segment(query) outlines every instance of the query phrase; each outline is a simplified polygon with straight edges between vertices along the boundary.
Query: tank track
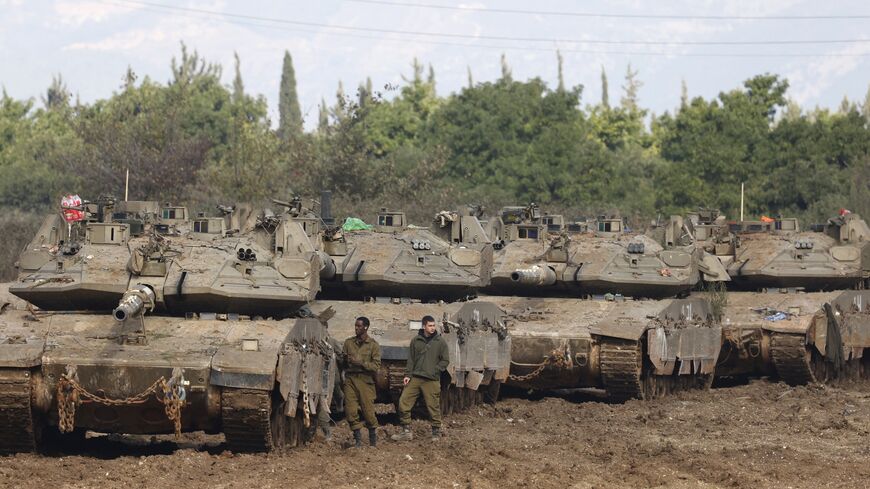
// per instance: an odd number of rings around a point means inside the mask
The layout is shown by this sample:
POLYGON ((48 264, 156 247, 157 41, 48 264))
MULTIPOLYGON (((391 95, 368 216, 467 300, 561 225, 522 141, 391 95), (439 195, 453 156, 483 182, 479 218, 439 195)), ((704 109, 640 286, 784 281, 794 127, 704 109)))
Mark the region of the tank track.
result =
POLYGON ((20 452, 32 452, 38 448, 37 442, 39 434, 31 407, 31 395, 30 372, 22 369, 0 369, 0 454, 8 454, 20 452))
POLYGON ((714 374, 669 375, 665 376, 655 375, 650 371, 651 367, 645 360, 642 341, 611 338, 602 338, 600 345, 600 366, 603 384, 610 399, 621 403, 630 399, 648 399, 665 396, 676 392, 697 389, 706 390, 711 387, 714 379, 714 374))
POLYGON ((790 386, 803 385, 819 381, 814 370, 812 355, 807 349, 805 335, 801 334, 773 333, 771 337, 770 352, 778 377, 790 386))
POLYGON ((275 442, 273 438, 271 421, 272 407, 271 391, 245 389, 223 388, 221 395, 221 410, 223 429, 225 435, 227 448, 234 452, 259 452, 270 451, 275 448, 275 442))
POLYGON ((621 402, 631 399, 645 399, 644 383, 642 377, 643 371, 643 358, 642 343, 638 341, 609 338, 603 338, 600 344, 600 365, 602 380, 609 398, 621 402))

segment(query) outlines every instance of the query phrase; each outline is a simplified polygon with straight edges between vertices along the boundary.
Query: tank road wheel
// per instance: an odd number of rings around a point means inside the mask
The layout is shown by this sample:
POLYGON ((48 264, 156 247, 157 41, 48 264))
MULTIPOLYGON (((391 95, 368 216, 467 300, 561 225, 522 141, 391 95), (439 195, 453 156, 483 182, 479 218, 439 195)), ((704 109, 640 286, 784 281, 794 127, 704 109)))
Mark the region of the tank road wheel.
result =
POLYGON ((40 448, 40 440, 45 423, 43 417, 34 414, 31 404, 31 374, 29 370, 21 369, 0 369, 0 454, 10 454, 20 452, 32 452, 40 448))

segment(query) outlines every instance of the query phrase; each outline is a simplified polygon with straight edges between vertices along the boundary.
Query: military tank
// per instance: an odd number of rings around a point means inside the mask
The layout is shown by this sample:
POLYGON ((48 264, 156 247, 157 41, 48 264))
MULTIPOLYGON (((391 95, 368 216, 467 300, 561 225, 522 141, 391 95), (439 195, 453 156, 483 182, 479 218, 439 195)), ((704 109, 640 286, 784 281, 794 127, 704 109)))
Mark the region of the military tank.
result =
POLYGON ((865 307, 870 296, 863 290, 866 284, 867 225, 856 214, 845 213, 808 232, 801 231, 796 218, 766 218, 756 221, 730 222, 716 210, 701 209, 687 217, 689 229, 698 245, 719 258, 732 277, 729 288, 756 292, 719 292, 722 304, 723 352, 717 372, 722 377, 771 375, 793 385, 864 377, 866 361, 863 352, 870 344, 870 318, 865 307))
POLYGON ((1 295, 17 298, 0 300, 0 335, 0 453, 39 449, 49 434, 72 434, 90 430, 114 433, 176 433, 199 430, 225 433, 228 448, 234 451, 264 451, 301 443, 309 433, 310 419, 322 409, 329 409, 337 365, 323 322, 316 318, 284 319, 312 300, 319 289, 319 257, 299 223, 277 219, 266 211, 254 213, 249 206, 224 207, 220 217, 190 216, 186 208, 152 203, 107 201, 93 213, 87 202, 64 210, 78 212, 62 234, 58 216, 48 218, 19 261, 22 277, 1 295), (64 255, 58 245, 70 247, 71 252, 64 255), (111 276, 110 288, 100 281, 111 276))
POLYGON ((600 217, 591 221, 567 222, 563 216, 545 214, 534 204, 524 207, 509 207, 501 209, 497 216, 487 221, 487 227, 496 247, 492 285, 485 289, 487 293, 496 294, 573 297, 612 294, 636 297, 657 298, 672 297, 687 293, 696 286, 702 277, 707 281, 728 280, 728 275, 717 260, 685 239, 682 219, 675 215, 666 225, 658 226, 648 234, 629 232, 621 219, 600 217))
POLYGON ((89 430, 108 433, 157 434, 197 431, 225 434, 227 447, 234 451, 267 451, 295 445, 304 440, 313 416, 329 405, 336 367, 324 327, 318 319, 257 320, 205 314, 190 317, 144 316, 145 306, 135 307, 123 322, 108 314, 35 312, 26 308, 8 306, 0 314, 0 454, 38 450, 62 436, 75 436, 89 430))
POLYGON ((475 296, 479 290, 489 284, 492 271, 492 245, 476 216, 447 212, 439 213, 428 228, 409 224, 405 212, 382 209, 375 217, 374 225, 359 224, 354 228, 347 226, 334 226, 330 208, 330 194, 326 193, 321 196, 321 211, 319 215, 303 205, 299 197, 288 201, 272 201, 288 210, 284 213, 292 220, 301 224, 319 251, 323 266, 320 274, 322 291, 319 297, 325 299, 358 299, 378 297, 405 298, 428 302, 445 301, 450 302, 475 296))
POLYGON ((814 227, 809 231, 802 231, 797 218, 765 218, 755 221, 728 221, 716 211, 706 210, 689 216, 690 225, 698 243, 711 253, 715 254, 726 267, 731 278, 730 288, 745 290, 779 289, 796 288, 807 291, 827 291, 866 287, 870 278, 870 230, 865 221, 856 214, 846 212, 828 220, 826 224, 814 227))
POLYGON ((315 297, 318 291, 319 255, 298 222, 278 220, 266 210, 256 214, 248 206, 224 207, 221 217, 191 216, 185 206, 160 206, 155 202, 117 202, 104 198, 93 212, 89 203, 82 206, 80 219, 69 221, 65 227, 60 213, 47 216, 34 239, 29 243, 18 262, 19 278, 9 291, 45 310, 77 310, 104 311, 114 309, 127 291, 144 288, 151 289, 155 310, 176 314, 204 312, 229 313, 279 317, 291 314, 315 297))
POLYGON ((870 292, 862 290, 828 292, 770 292, 764 293, 730 292, 723 310, 723 340, 722 353, 716 371, 719 377, 773 376, 791 385, 833 382, 866 378, 870 370, 870 292))
POLYGON ((506 385, 528 389, 602 388, 611 400, 646 399, 667 395, 680 390, 709 388, 712 383, 720 346, 721 329, 712 317, 709 302, 701 298, 654 300, 613 300, 512 297, 487 297, 480 300, 491 301, 504 310, 509 319, 512 347, 512 367, 506 385))

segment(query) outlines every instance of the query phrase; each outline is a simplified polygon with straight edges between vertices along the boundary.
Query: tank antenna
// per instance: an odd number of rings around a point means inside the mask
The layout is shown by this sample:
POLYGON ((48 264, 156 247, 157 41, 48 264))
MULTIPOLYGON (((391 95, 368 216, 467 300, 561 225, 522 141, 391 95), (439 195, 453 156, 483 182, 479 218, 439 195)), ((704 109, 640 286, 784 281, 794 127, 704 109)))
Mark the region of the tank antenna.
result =
POLYGON ((124 197, 125 202, 128 201, 129 180, 129 168, 126 169, 125 184, 125 199, 124 197))
POLYGON ((740 207, 740 221, 742 222, 744 219, 744 182, 741 182, 741 186, 740 207))

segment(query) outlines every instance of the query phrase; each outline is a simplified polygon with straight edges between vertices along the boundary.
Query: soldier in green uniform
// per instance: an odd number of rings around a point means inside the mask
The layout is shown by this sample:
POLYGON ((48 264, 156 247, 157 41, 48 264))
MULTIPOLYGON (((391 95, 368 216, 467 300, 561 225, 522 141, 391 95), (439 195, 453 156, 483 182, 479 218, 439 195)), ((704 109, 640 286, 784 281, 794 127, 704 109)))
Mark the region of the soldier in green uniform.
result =
POLYGON ((345 361, 345 379, 343 385, 346 416, 354 436, 354 446, 361 447, 361 430, 363 423, 360 418, 360 410, 368 429, 370 446, 376 446, 377 440, 376 431, 378 424, 374 408, 374 403, 376 395, 374 376, 380 368, 381 360, 379 344, 367 334, 370 323, 369 319, 365 317, 358 317, 355 322, 355 336, 349 338, 345 341, 343 349, 345 361))
POLYGON ((441 376, 449 364, 449 352, 447 344, 436 329, 434 317, 426 315, 422 320, 422 328, 419 332, 411 341, 405 376, 403 380, 405 386, 399 400, 399 412, 402 432, 391 437, 395 441, 411 440, 413 436, 410 429, 411 417, 411 411, 421 393, 431 420, 432 434, 433 441, 441 436, 441 408, 440 404, 441 376))

